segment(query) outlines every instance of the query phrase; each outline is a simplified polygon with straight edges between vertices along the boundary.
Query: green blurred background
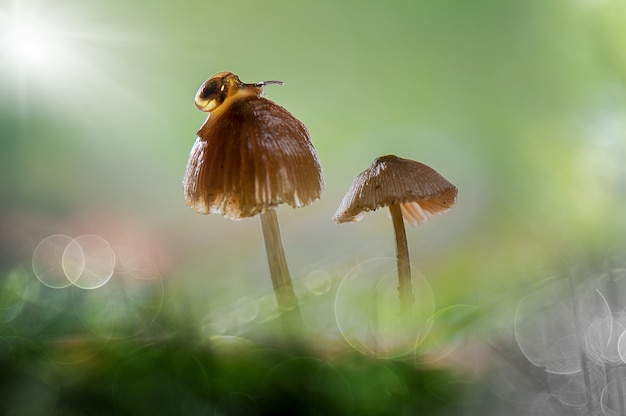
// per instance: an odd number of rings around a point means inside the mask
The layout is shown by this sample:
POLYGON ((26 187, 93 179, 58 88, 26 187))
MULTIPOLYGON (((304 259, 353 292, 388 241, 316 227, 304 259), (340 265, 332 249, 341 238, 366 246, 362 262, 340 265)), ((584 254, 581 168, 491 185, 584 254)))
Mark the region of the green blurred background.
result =
MULTIPOLYGON (((183 351, 204 343, 271 343, 280 335, 258 219, 230 221, 215 215, 204 216, 187 208, 182 194, 182 175, 197 131, 206 115, 194 109, 193 96, 202 82, 218 71, 234 71, 245 82, 279 79, 286 85, 265 87, 267 96, 307 124, 324 170, 326 189, 320 202, 298 210, 281 206, 278 211, 289 268, 302 305, 306 328, 301 348, 315 357, 356 351, 367 355, 372 347, 354 346, 344 328, 361 325, 358 314, 341 323, 337 316, 345 297, 370 302, 344 276, 372 273, 368 261, 394 256, 392 223, 382 211, 368 214, 359 224, 335 225, 331 218, 354 177, 385 153, 415 159, 434 167, 460 189, 456 206, 449 212, 407 232, 413 267, 424 287, 429 307, 421 312, 433 339, 424 344, 442 348, 467 333, 492 333, 512 325, 512 309, 526 288, 571 266, 595 264, 624 253, 626 218, 626 4, 617 0, 180 1, 3 1, 0 3, 0 338, 7 344, 6 362, 21 375, 26 364, 8 359, 21 351, 70 367, 75 380, 33 375, 61 388, 48 393, 56 400, 65 387, 91 380, 91 394, 107 396, 109 387, 95 360, 119 367, 119 358, 156 343, 159 351, 174 347, 168 340, 182 335, 183 351), (51 235, 97 235, 108 242, 117 259, 112 279, 99 289, 51 289, 40 283, 33 269, 33 254, 40 241, 51 235)), ((148 358, 128 370, 149 373, 168 357, 148 358)), ((202 381, 209 365, 184 354, 181 373, 186 365, 203 369, 202 381)), ((376 359, 368 364, 374 374, 382 365, 376 359)), ((462 360, 441 367, 473 366, 462 360)), ((393 270, 393 260, 376 266, 393 270)))

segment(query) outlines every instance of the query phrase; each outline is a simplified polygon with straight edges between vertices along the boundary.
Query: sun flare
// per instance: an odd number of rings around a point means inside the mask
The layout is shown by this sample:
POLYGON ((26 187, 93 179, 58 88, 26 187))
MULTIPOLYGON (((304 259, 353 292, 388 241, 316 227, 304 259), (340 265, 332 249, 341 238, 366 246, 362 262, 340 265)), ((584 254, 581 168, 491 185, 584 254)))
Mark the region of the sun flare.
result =
POLYGON ((5 13, 1 14, 3 48, 7 58, 19 71, 48 70, 60 67, 67 56, 69 49, 69 45, 61 30, 48 22, 27 14, 17 12, 10 15, 5 13))
POLYGON ((131 48, 136 48, 134 31, 116 27, 115 31, 110 28, 111 23, 102 19, 98 7, 88 5, 70 9, 66 7, 55 7, 45 2, 39 3, 14 2, 12 7, 3 9, 0 5, 0 71, 6 75, 0 82, 6 84, 14 95, 6 100, 13 103, 21 114, 37 111, 64 116, 75 124, 77 120, 83 120, 86 126, 93 117, 93 112, 104 108, 119 109, 119 102, 134 103, 135 108, 145 108, 145 103, 140 95, 126 79, 133 70, 122 57, 131 48), (94 97, 98 97, 98 101, 94 103, 94 97))

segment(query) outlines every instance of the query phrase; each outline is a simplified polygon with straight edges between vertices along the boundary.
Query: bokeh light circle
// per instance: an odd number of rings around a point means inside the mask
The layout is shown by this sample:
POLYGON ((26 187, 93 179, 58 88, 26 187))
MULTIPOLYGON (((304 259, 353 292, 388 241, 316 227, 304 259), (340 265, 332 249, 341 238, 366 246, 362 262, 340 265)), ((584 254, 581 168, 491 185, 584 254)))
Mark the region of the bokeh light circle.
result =
POLYGON ((74 238, 60 234, 56 234, 44 238, 36 247, 33 253, 32 261, 33 271, 38 280, 46 286, 55 289, 62 289, 72 285, 84 289, 95 289, 103 286, 110 280, 114 273, 116 261, 115 253, 106 239, 96 235, 87 234, 74 238))
POLYGON ((243 296, 235 301, 233 304, 233 308, 232 312, 236 321, 237 325, 243 325, 255 320, 258 316, 260 308, 257 300, 252 297, 248 296, 243 296))
POLYGON ((73 238, 67 245, 62 254, 62 265, 65 275, 71 284, 74 284, 83 273, 85 266, 85 254, 80 244, 73 238))
POLYGON ((357 265, 343 277, 337 289, 335 301, 335 316, 338 327, 342 335, 351 346, 362 353, 388 358, 401 356, 414 351, 428 333, 430 318, 434 311, 434 298, 428 281, 416 268, 411 268, 413 288, 415 299, 414 306, 410 319, 411 324, 408 328, 401 318, 396 263, 396 258, 381 257, 367 260, 357 265))
POLYGON ((86 234, 75 238, 68 244, 63 254, 63 267, 69 280, 76 286, 83 289, 95 289, 101 287, 107 283, 113 275, 115 267, 115 255, 113 250, 106 239, 96 235, 86 234))
POLYGON ((560 402, 553 397, 553 395, 543 392, 537 394, 532 404, 528 408, 528 409, 524 414, 524 416, 551 416, 582 415, 574 408, 564 411, 560 402))
POLYGON ((249 296, 243 296, 227 306, 210 310, 203 318, 201 330, 203 336, 210 337, 218 335, 224 335, 228 333, 236 333, 241 330, 244 326, 259 318, 261 311, 261 304, 259 299, 249 296))
POLYGON ((607 383, 600 396, 600 404, 603 416, 623 416, 623 404, 626 403, 626 393, 623 388, 626 384, 626 378, 619 371, 615 371, 614 379, 607 383))
POLYGON ((617 347, 618 353, 621 360, 626 364, 626 331, 624 331, 619 337, 617 347))
POLYGON ((63 262, 65 250, 73 239, 66 235, 56 234, 45 238, 37 245, 33 253, 32 263, 34 274, 41 283, 51 288, 59 289, 69 287, 72 283, 66 275, 63 262))
POLYGON ((311 293, 315 295, 321 295, 329 291, 332 286, 332 279, 327 271, 319 269, 310 272, 306 277, 306 286, 311 293))
POLYGON ((585 332, 584 341, 585 350, 589 358, 599 363, 616 363, 620 361, 619 343, 619 339, 623 332, 626 331, 626 326, 615 316, 607 315, 596 320, 589 326, 585 332))
POLYGON ((548 364, 547 372, 552 373, 565 375, 578 373, 581 369, 581 350, 577 335, 566 335, 554 341, 548 350, 546 355, 546 359, 548 364))
POLYGON ((607 384, 607 375, 605 366, 590 361, 586 361, 585 366, 585 370, 570 374, 563 374, 547 373, 548 388, 554 398, 569 408, 584 411, 588 410, 590 403, 593 407, 597 407, 599 400, 599 394, 607 384), (591 399, 591 403, 586 402, 591 399))
POLYGON ((416 360, 420 363, 433 363, 444 359, 454 352, 464 341, 464 335, 463 331, 471 320, 473 315, 479 312, 477 305, 458 304, 449 306, 439 310, 430 317, 429 324, 430 331, 427 338, 416 352, 416 360))
POLYGON ((571 299, 564 298, 563 293, 567 293, 567 282, 560 280, 548 280, 541 289, 526 296, 519 302, 515 313, 514 322, 515 337, 520 350, 529 361, 538 367, 545 367, 547 371, 554 373, 563 373, 568 374, 580 370, 580 358, 576 361, 572 358, 577 351, 579 355, 581 348, 575 323, 572 317, 573 306, 571 299), (545 318, 550 315, 550 319, 545 318))

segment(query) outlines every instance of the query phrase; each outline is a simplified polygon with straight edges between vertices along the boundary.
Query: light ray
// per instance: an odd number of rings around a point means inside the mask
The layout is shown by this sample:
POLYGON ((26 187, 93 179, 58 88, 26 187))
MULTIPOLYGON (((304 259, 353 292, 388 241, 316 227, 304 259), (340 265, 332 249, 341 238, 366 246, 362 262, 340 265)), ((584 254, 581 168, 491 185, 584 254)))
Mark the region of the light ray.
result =
POLYGON ((14 105, 22 119, 36 112, 62 120, 70 121, 74 127, 79 127, 92 133, 102 130, 102 114, 108 114, 117 121, 114 125, 126 125, 125 118, 130 116, 127 108, 133 108, 132 116, 156 111, 146 100, 135 81, 145 79, 145 72, 128 62, 149 42, 131 28, 121 28, 112 22, 103 21, 100 13, 87 7, 74 8, 60 7, 51 8, 46 2, 28 4, 15 2, 12 8, 0 9, 0 66, 8 76, 1 81, 8 82, 14 93, 14 98, 5 98, 14 105))

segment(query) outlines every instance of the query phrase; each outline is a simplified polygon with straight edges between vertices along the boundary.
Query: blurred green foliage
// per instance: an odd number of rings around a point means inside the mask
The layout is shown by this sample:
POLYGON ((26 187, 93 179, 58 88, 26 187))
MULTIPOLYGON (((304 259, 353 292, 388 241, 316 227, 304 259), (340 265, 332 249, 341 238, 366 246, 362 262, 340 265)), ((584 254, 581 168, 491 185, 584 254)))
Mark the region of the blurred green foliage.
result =
MULTIPOLYGON (((297 348, 286 351, 273 348, 256 347, 237 352, 215 351, 208 346, 192 347, 186 340, 172 339, 165 343, 148 343, 126 342, 107 346, 96 359, 78 366, 57 365, 53 360, 54 354, 62 354, 63 345, 44 347, 19 338, 2 339, 0 368, 2 384, 0 409, 6 414, 166 414, 199 415, 211 414, 226 415, 339 414, 386 415, 413 414, 418 411, 428 414, 454 414, 443 411, 445 402, 425 389, 425 380, 441 380, 444 374, 436 371, 420 371, 403 363, 372 360, 355 354, 345 356, 335 363, 323 361, 297 348)), ((444 396, 451 397, 457 393, 458 388, 445 388, 444 396)), ((83 343, 82 348, 91 348, 83 343)))

